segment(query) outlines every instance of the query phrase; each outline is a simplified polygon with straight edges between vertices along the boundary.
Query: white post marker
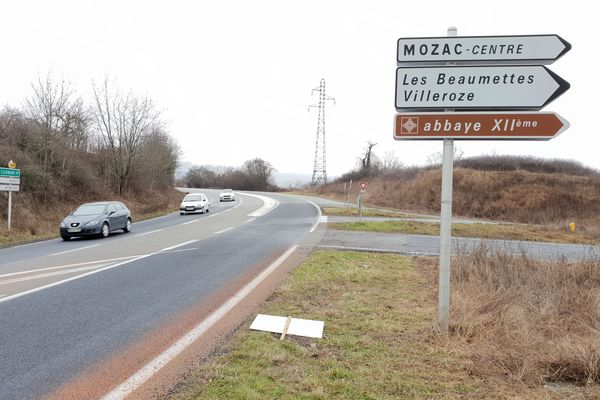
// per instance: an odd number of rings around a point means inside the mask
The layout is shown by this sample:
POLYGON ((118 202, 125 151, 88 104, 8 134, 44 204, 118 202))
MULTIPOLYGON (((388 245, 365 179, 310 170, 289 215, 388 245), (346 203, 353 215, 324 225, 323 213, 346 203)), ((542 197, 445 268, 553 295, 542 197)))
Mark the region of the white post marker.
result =
POLYGON ((12 212, 12 191, 8 191, 8 228, 9 232, 11 230, 12 212))
MULTIPOLYGON (((449 320, 451 253, 452 196, 453 166, 453 139, 443 139, 442 181, 441 206, 440 241, 440 259, 439 282, 439 305, 438 316, 440 326, 443 332, 448 332, 449 320)), ((457 27, 448 27, 447 36, 457 36, 457 27)))

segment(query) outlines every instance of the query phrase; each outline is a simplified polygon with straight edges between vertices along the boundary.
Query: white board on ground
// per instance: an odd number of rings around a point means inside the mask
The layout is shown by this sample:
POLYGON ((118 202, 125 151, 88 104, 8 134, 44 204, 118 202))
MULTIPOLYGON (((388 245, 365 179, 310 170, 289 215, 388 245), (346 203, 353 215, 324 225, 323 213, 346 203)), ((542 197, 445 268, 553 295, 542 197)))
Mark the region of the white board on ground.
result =
MULTIPOLYGON (((305 319, 291 318, 291 321, 287 331, 287 335, 302 336, 316 338, 323 338, 324 321, 309 320, 305 319)), ((258 314, 254 321, 252 323, 249 329, 277 333, 282 333, 286 323, 287 317, 258 314)))

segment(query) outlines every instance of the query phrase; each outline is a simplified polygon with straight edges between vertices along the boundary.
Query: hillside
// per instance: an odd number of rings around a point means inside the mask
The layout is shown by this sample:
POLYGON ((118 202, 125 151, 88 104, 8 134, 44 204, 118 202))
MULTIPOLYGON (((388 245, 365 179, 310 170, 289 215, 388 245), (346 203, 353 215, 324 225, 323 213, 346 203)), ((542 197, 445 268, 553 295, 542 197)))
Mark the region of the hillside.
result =
MULTIPOLYGON (((458 216, 515 222, 554 225, 562 225, 573 221, 584 228, 600 230, 600 175, 597 171, 569 160, 541 160, 529 157, 497 157, 480 157, 462 160, 456 163, 453 184, 453 214, 458 216)), ((364 197, 365 202, 377 206, 429 213, 440 213, 441 169, 437 166, 419 168, 402 168, 391 174, 360 178, 369 181, 368 191, 364 197)), ((317 190, 319 194, 329 195, 342 199, 344 194, 344 182, 338 181, 317 190)), ((359 191, 355 181, 351 198, 355 200, 359 191)))

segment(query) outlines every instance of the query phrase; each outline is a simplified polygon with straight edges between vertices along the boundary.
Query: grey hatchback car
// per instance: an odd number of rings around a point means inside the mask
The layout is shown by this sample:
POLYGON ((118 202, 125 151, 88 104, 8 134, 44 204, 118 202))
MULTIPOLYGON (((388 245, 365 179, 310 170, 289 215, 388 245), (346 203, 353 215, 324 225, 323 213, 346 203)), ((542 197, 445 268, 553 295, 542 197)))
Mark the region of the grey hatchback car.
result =
POLYGON ((118 230, 122 230, 127 233, 131 231, 132 227, 132 221, 130 211, 122 202, 112 201, 110 202, 103 202, 85 203, 80 206, 63 220, 60 224, 60 234, 63 240, 68 241, 71 237, 90 236, 99 236, 105 238, 109 236, 110 232, 118 230))

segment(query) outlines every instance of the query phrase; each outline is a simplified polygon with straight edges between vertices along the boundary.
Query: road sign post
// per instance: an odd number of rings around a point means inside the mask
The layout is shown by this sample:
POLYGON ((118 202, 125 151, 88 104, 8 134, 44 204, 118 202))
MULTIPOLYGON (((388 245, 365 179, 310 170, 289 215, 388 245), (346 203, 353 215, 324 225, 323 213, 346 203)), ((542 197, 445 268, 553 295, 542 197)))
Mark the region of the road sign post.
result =
POLYGON ((9 232, 11 230, 12 216, 12 191, 9 191, 8 194, 8 228, 9 232))
POLYGON ((12 192, 19 191, 20 179, 20 170, 15 168, 16 164, 11 160, 9 163, 9 168, 0 167, 0 191, 8 191, 8 209, 7 213, 8 225, 8 230, 11 231, 12 219, 12 192))
POLYGON ((557 136, 569 127, 569 123, 556 113, 537 113, 526 110, 538 111, 570 88, 570 84, 541 64, 551 64, 571 49, 571 45, 558 35, 486 36, 457 37, 457 28, 450 27, 446 37, 412 38, 399 38, 397 46, 396 94, 395 107, 400 114, 395 115, 394 140, 443 140, 440 240, 439 302, 439 325, 444 332, 448 332, 450 291, 452 192, 454 140, 548 140, 557 136))
MULTIPOLYGON (((452 202, 453 167, 454 147, 453 138, 446 138, 443 142, 442 177, 441 203, 440 214, 440 258, 438 308, 438 320, 441 328, 444 332, 448 332, 449 320, 450 286, 451 268, 451 236, 452 202)), ((449 27, 447 33, 448 37, 457 37, 457 27, 449 27)), ((444 110, 450 112, 454 110, 444 110)))
POLYGON ((360 193, 358 197, 359 218, 359 222, 361 220, 362 216, 362 194, 365 193, 368 186, 368 182, 364 181, 359 183, 361 190, 360 188, 360 193))

